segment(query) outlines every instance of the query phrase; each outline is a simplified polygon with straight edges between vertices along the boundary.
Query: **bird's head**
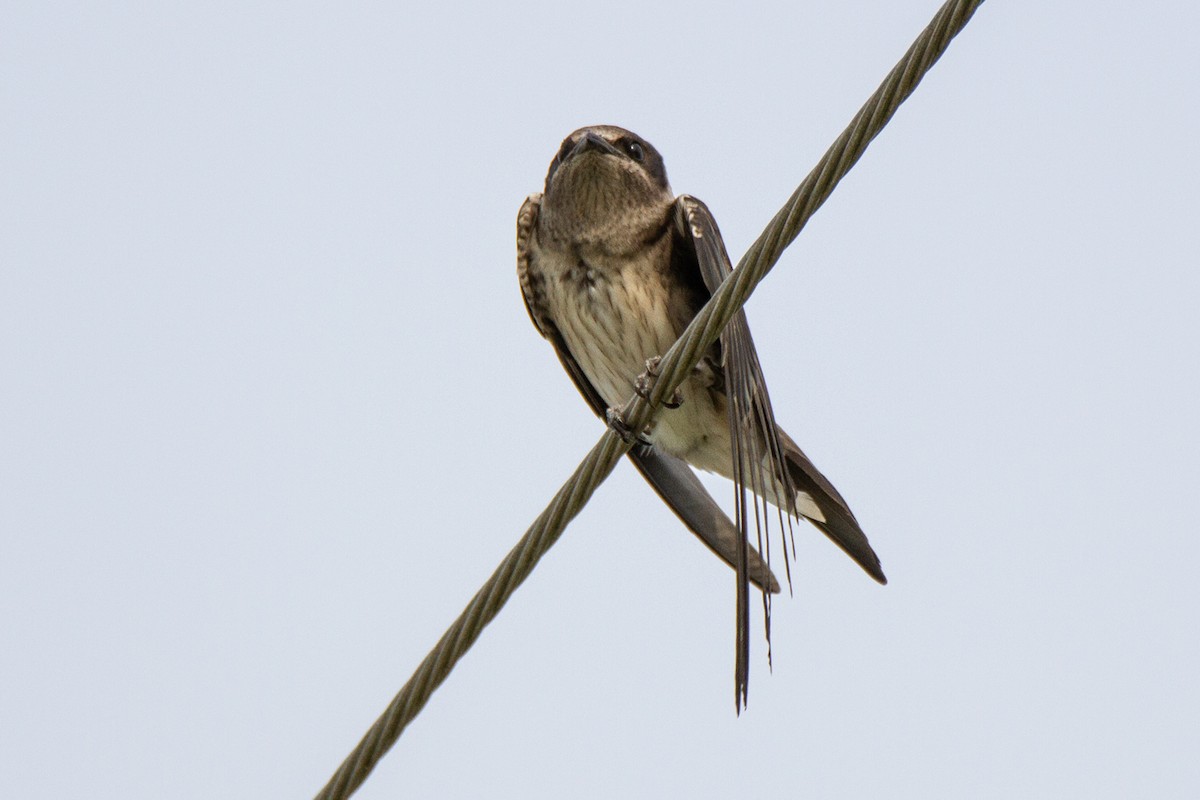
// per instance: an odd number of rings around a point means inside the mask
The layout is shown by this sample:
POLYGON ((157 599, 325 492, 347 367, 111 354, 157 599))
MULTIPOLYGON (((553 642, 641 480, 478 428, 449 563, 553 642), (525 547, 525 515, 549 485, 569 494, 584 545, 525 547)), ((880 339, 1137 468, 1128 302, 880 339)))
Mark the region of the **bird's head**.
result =
POLYGON ((647 231, 661 227, 674 201, 662 157, 652 145, 639 136, 621 127, 603 125, 583 127, 566 137, 548 170, 542 204, 543 221, 557 236, 580 243, 617 245, 644 240, 647 231))

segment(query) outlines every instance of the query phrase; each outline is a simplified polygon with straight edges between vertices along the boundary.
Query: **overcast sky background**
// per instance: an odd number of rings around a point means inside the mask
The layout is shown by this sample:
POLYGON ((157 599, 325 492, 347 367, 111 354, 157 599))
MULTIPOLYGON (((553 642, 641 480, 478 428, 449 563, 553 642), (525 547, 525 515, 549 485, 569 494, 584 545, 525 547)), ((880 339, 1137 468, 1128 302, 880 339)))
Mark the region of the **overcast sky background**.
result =
MULTIPOLYGON (((663 152, 673 187, 708 202, 736 259, 937 10, 937 0, 859 3, 341 4, 214 2, 191 7, 7 2, 0 26, 0 795, 13 798, 307 798, 318 790, 602 432, 523 311, 514 270, 514 217, 569 130, 597 121, 631 127, 663 152)), ((1200 328, 1197 5, 989 1, 752 298, 748 309, 779 420, 851 502, 892 582, 880 588, 812 528, 799 529, 793 597, 775 603, 773 673, 755 638, 748 712, 733 714, 734 575, 683 528, 627 463, 622 463, 361 789, 357 797, 1186 798, 1200 793, 1200 597, 1195 509, 1200 485, 1200 328)), ((730 505, 730 485, 711 480, 715 497, 730 505)))

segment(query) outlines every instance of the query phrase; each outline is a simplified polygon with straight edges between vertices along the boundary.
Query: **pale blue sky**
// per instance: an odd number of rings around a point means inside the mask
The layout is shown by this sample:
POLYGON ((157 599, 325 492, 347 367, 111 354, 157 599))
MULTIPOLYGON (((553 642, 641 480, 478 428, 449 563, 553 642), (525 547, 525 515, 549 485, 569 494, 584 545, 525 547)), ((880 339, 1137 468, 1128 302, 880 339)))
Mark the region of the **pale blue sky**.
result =
MULTIPOLYGON (((0 793, 13 798, 309 797, 316 792, 601 432, 523 310, 514 272, 514 216, 569 130, 594 122, 623 124, 663 152, 673 187, 709 203, 736 258, 936 11, 937 0, 860 3, 406 5, 7 3, 0 36, 0 793)), ((1200 589, 1195 578, 1200 329, 1197 6, 991 1, 984 7, 762 286, 748 308, 779 420, 851 502, 892 582, 879 588, 813 529, 799 529, 794 596, 775 603, 773 674, 755 639, 748 711, 733 715, 734 576, 688 533, 624 463, 419 716, 357 797, 1190 798, 1200 793, 1200 589)))

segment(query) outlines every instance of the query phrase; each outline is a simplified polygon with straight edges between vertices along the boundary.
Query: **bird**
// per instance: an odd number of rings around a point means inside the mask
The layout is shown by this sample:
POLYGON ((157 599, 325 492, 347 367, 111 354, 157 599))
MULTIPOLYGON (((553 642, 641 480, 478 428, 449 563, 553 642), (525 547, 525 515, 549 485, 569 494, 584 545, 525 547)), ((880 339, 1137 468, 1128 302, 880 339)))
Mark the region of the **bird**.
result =
MULTIPOLYGON (((673 195, 661 154, 646 139, 613 124, 580 127, 565 138, 549 166, 542 191, 525 199, 517 218, 517 273, 526 309, 537 331, 551 343, 559 360, 594 413, 610 422, 620 421, 620 410, 654 378, 657 362, 733 269, 716 222, 706 205, 692 195, 673 195)), ((738 600, 735 693, 738 712, 748 698, 748 583, 763 591, 769 621, 769 595, 781 590, 768 561, 747 542, 750 516, 761 526, 768 502, 790 519, 807 519, 881 585, 887 582, 877 556, 844 498, 776 421, 744 311, 740 311, 628 452, 632 462, 675 513, 712 551, 738 571, 738 600), (734 480, 737 510, 734 522, 719 508, 690 467, 734 480)))

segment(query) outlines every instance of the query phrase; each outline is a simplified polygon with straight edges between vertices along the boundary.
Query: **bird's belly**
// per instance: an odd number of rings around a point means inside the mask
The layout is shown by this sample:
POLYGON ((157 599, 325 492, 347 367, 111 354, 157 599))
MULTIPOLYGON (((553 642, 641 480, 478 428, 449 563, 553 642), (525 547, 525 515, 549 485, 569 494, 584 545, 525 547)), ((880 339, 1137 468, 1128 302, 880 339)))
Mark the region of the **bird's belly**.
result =
POLYGON ((663 450, 684 460, 700 469, 732 477, 731 439, 725 402, 719 402, 708 389, 691 379, 684 382, 681 393, 682 402, 678 408, 666 408, 660 413, 649 436, 650 440, 663 450))
POLYGON ((667 313, 668 292, 657 275, 630 276, 622 274, 590 279, 567 277, 555 282, 549 299, 553 307, 553 317, 569 349, 590 382, 609 406, 619 408, 633 395, 637 376, 644 372, 647 359, 665 352, 676 339, 677 333, 667 313))
MULTIPOLYGON (((680 335, 668 312, 669 293, 657 274, 638 274, 632 269, 590 281, 571 280, 568 276, 553 282, 549 298, 555 323, 583 372, 608 406, 619 409, 634 395, 636 378, 645 371, 647 359, 664 354, 680 335)), ((693 376, 680 386, 683 403, 677 409, 663 408, 647 438, 658 447, 702 469, 729 476, 731 472, 730 436, 724 402, 693 376)))

